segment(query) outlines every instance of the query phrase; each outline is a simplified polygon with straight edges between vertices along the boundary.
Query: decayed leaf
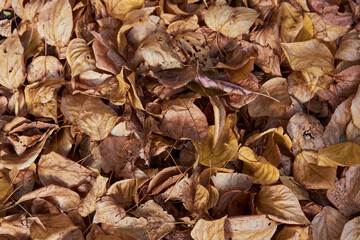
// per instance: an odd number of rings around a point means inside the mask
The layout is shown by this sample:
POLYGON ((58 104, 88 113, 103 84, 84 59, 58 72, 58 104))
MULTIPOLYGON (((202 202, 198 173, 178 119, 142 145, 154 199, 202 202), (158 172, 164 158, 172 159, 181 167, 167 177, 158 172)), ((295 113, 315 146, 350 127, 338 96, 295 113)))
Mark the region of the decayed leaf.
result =
POLYGON ((201 164, 208 166, 217 167, 221 167, 227 163, 227 162, 235 160, 238 147, 238 143, 235 135, 232 129, 236 119, 236 115, 231 115, 227 117, 224 129, 221 134, 217 145, 213 147, 213 140, 215 133, 215 126, 209 126, 208 133, 205 138, 193 142, 198 152, 197 161, 201 164))
POLYGON ((108 190, 107 189, 106 195, 111 197, 116 203, 117 204, 123 207, 130 207, 133 202, 134 197, 136 193, 136 180, 132 179, 126 179, 117 182, 111 185, 108 190))
POLYGON ((212 30, 217 31, 228 37, 235 38, 245 33, 248 33, 250 28, 253 24, 259 15, 256 10, 250 8, 240 7, 234 8, 227 5, 223 5, 221 6, 211 6, 207 11, 205 15, 205 22, 212 30))
POLYGON ((359 239, 360 237, 360 216, 356 217, 346 223, 341 234, 340 240, 352 240, 359 239))
POLYGON ((76 124, 79 126, 80 130, 87 134, 94 140, 101 140, 106 138, 115 125, 118 117, 115 111, 109 106, 104 104, 101 100, 97 98, 89 97, 82 106, 81 110, 78 114, 76 121, 76 124))
POLYGON ((329 145, 337 144, 342 136, 344 135, 346 127, 351 120, 350 108, 352 99, 350 96, 349 98, 342 102, 335 110, 328 125, 325 128, 323 135, 324 142, 326 146, 331 146, 329 145))
POLYGON ((334 61, 333 56, 329 49, 326 46, 315 39, 310 40, 302 42, 290 43, 282 43, 282 47, 287 57, 292 69, 295 71, 305 70, 310 67, 317 67, 324 68, 330 70, 334 69, 334 61))
POLYGON ((272 186, 263 186, 260 190, 256 198, 256 207, 258 212, 262 214, 270 214, 269 217, 274 220, 282 223, 293 224, 310 224, 309 220, 305 216, 301 208, 298 200, 292 191, 288 188, 283 185, 276 185, 272 186))
POLYGON ((30 238, 35 240, 50 239, 64 239, 68 238, 72 239, 72 231, 78 229, 79 227, 74 225, 69 217, 66 214, 60 213, 58 214, 49 214, 35 215, 39 220, 41 224, 39 224, 36 222, 31 225, 30 230, 30 238))
POLYGON ((244 162, 244 164, 243 173, 248 175, 252 177, 255 183, 261 184, 268 185, 275 183, 279 178, 279 170, 265 159, 264 157, 258 156, 249 148, 247 147, 241 147, 238 153, 238 158, 244 162))
POLYGON ((59 79, 49 79, 45 78, 43 81, 30 84, 25 87, 25 99, 28 111, 31 114, 38 117, 45 117, 54 119, 55 122, 57 122, 57 100, 56 89, 60 88, 66 81, 59 79))
POLYGON ((21 43, 17 32, 15 32, 3 42, 0 46, 0 58, 2 62, 0 66, 0 84, 5 87, 11 89, 15 89, 19 87, 23 83, 25 79, 25 72, 26 70, 24 60, 24 49, 21 43))
POLYGON ((106 192, 106 185, 109 179, 100 175, 96 178, 96 179, 91 188, 89 192, 81 202, 78 209, 79 212, 82 217, 86 217, 87 216, 96 209, 96 203, 106 192))
POLYGON ((0 237, 1 237, 7 240, 28 239, 30 235, 30 227, 33 222, 39 220, 35 219, 31 220, 32 219, 26 218, 24 214, 16 214, 0 218, 0 237))
POLYGON ((199 220, 194 227, 191 232, 191 237, 196 240, 225 240, 225 233, 224 228, 225 222, 227 217, 226 216, 222 218, 217 220, 211 221, 207 221, 203 219, 199 220))
POLYGON ((245 191, 250 189, 252 185, 252 179, 248 175, 239 173, 222 173, 220 172, 210 177, 216 189, 220 192, 225 192, 233 190, 238 190, 245 191))
POLYGON ((205 114, 194 104, 194 100, 199 96, 194 96, 186 97, 179 97, 175 100, 169 101, 163 104, 161 108, 162 108, 164 115, 159 128, 164 135, 171 137, 178 140, 183 139, 199 140, 205 137, 208 131, 208 123, 205 114))
POLYGON ((87 45, 86 41, 80 38, 76 38, 71 40, 67 48, 66 53, 66 58, 71 68, 71 73, 73 78, 74 77, 81 73, 89 70, 93 70, 97 67, 95 67, 95 62, 91 47, 87 45))
POLYGON ((345 142, 343 143, 339 143, 325 148, 319 149, 318 165, 321 166, 337 167, 338 166, 352 166, 359 165, 360 163, 360 146, 355 143, 349 142, 345 142))
POLYGON ((291 100, 288 94, 288 89, 287 82, 285 78, 273 78, 264 83, 262 87, 270 97, 260 96, 250 103, 248 104, 249 114, 253 117, 272 116, 274 117, 283 115, 286 111, 286 107, 291 104, 291 100))
POLYGON ((311 229, 312 227, 312 233, 313 239, 339 239, 342 232, 344 226, 347 220, 347 218, 343 216, 340 212, 333 208, 329 206, 325 206, 321 211, 321 212, 316 215, 312 222, 311 229))
POLYGON ((132 10, 137 9, 141 7, 144 1, 145 0, 105 0, 104 2, 108 11, 110 15, 121 20, 123 20, 124 19, 126 14, 132 10))
POLYGON ((48 1, 42 8, 39 14, 37 23, 38 31, 41 37, 45 39, 46 43, 53 46, 62 47, 66 45, 70 40, 71 35, 73 26, 73 20, 72 9, 70 4, 68 0, 54 0, 52 1, 48 1))
POLYGON ((293 226, 284 226, 280 232, 275 235, 273 239, 276 240, 280 240, 284 239, 291 240, 305 240, 309 239, 310 236, 309 231, 309 227, 293 226))
POLYGON ((70 189, 55 185, 52 184, 35 190, 22 196, 16 203, 17 204, 21 203, 25 201, 32 200, 36 198, 47 198, 61 209, 66 212, 76 207, 80 204, 80 198, 78 194, 70 189))
POLYGON ((81 94, 71 95, 68 91, 64 90, 62 94, 60 109, 61 111, 67 119, 71 122, 75 123, 78 116, 82 109, 82 107, 87 98, 87 97, 81 94))
POLYGON ((254 194, 251 194, 251 193, 238 190, 232 190, 234 191, 229 191, 222 194, 219 199, 216 205, 213 209, 212 211, 212 215, 216 218, 222 217, 227 215, 228 217, 234 216, 252 214, 254 206, 254 194))
POLYGON ((27 80, 29 83, 33 83, 37 81, 41 81, 42 79, 46 77, 52 79, 63 79, 64 75, 64 68, 60 61, 56 58, 52 56, 41 56, 34 58, 31 62, 27 67, 27 80))
POLYGON ((307 151, 303 151, 297 155, 293 166, 293 170, 294 176, 296 181, 311 189, 330 189, 335 190, 336 168, 332 167, 323 167, 317 166, 317 160, 318 156, 315 152, 307 151))
POLYGON ((254 216, 246 216, 230 217, 226 219, 225 224, 225 239, 230 239, 239 240, 243 239, 262 240, 270 240, 274 234, 277 228, 277 224, 273 221, 266 217, 266 215, 256 215, 254 216))
POLYGON ((174 216, 170 215, 165 211, 157 204, 152 200, 151 200, 141 205, 132 213, 139 218, 131 217, 126 217, 116 223, 116 228, 130 235, 140 239, 147 239, 152 240, 159 239, 163 237, 175 228, 174 222, 175 222, 174 216))
POLYGON ((38 174, 40 182, 44 185, 54 184, 69 188, 79 188, 82 184, 89 186, 85 190, 90 187, 89 185, 92 177, 97 175, 94 171, 90 170, 83 166, 75 162, 70 160, 60 154, 53 152, 48 153, 50 154, 42 155, 38 164, 38 174))

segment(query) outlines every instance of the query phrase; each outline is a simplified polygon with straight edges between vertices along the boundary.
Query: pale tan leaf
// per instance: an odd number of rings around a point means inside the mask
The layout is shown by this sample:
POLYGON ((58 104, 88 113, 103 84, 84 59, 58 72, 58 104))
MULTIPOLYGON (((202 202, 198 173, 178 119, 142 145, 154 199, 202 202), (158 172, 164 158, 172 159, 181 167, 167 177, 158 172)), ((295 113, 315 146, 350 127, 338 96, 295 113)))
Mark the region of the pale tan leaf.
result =
POLYGON ((356 217, 346 223, 341 234, 340 240, 355 240, 360 238, 360 216, 356 217))
POLYGON ((350 199, 354 202, 358 209, 359 208, 360 210, 360 167, 350 167, 346 173, 345 177, 346 179, 346 189, 350 197, 350 199))
POLYGON ((211 179, 216 189, 221 193, 229 191, 236 190, 246 191, 250 189, 252 185, 252 178, 249 176, 245 174, 237 173, 223 173, 219 172, 212 176, 211 175, 211 179))
POLYGON ((281 44, 285 54, 291 66, 294 71, 298 71, 305 70, 310 67, 319 67, 331 70, 334 69, 334 61, 333 56, 329 49, 326 46, 315 39, 310 40, 302 42, 290 43, 283 43, 281 44))
POLYGON ((38 17, 37 25, 40 36, 45 40, 47 44, 54 46, 60 47, 64 47, 68 43, 70 39, 73 27, 73 20, 72 9, 70 4, 68 0, 56 0, 52 1, 48 1, 42 8, 38 17))
POLYGON ((78 210, 81 216, 84 217, 88 216, 91 213, 96 210, 96 203, 106 192, 106 185, 109 179, 110 178, 102 177, 100 174, 96 179, 91 188, 88 194, 82 200, 79 206, 78 210))
POLYGON ((145 0, 104 0, 104 2, 108 11, 110 15, 123 21, 127 13, 135 9, 137 9, 141 7, 144 1, 145 0))
POLYGON ((283 223, 301 225, 310 223, 308 219, 305 216, 302 210, 299 202, 297 198, 293 192, 288 188, 283 185, 275 185, 271 186, 262 186, 256 198, 256 207, 258 212, 262 214, 270 214, 269 217, 274 220, 283 223))
POLYGON ((52 56, 41 56, 34 58, 28 66, 27 69, 27 79, 29 83, 33 83, 37 81, 41 81, 44 77, 55 79, 63 79, 64 75, 64 67, 58 59, 52 56))
POLYGON ((14 32, 11 37, 6 38, 4 42, 0 46, 0 58, 2 62, 0 65, 0 84, 5 87, 11 89, 15 89, 19 87, 23 83, 25 79, 25 71, 26 71, 24 59, 24 49, 21 43, 17 32, 14 32))
POLYGON ((118 118, 117 114, 112 108, 105 104, 98 98, 89 97, 84 103, 77 117, 76 122, 80 129, 82 131, 88 135, 94 140, 101 140, 106 138, 115 125, 118 118))
POLYGON ((339 239, 342 232, 344 226, 347 221, 347 218, 340 213, 340 212, 333 208, 329 206, 325 206, 315 217, 312 222, 311 229, 312 227, 312 233, 313 239, 339 239))
POLYGON ((76 207, 80 204, 80 198, 78 194, 70 189, 55 185, 49 185, 44 187, 35 190, 22 196, 16 203, 17 204, 21 203, 25 201, 32 200, 36 198, 47 198, 61 209, 66 212, 76 207))
POLYGON ((317 166, 317 160, 318 156, 315 152, 307 151, 303 151, 296 156, 293 167, 293 171, 295 180, 308 188, 313 189, 330 189, 335 190, 336 168, 332 167, 323 167, 317 166))
POLYGON ((214 114, 215 128, 214 132, 213 147, 218 143, 220 137, 220 133, 221 133, 225 125, 226 117, 226 111, 224 106, 219 99, 220 98, 209 96, 210 100, 211 103, 213 108, 214 114))
POLYGON ((248 33, 250 28, 253 24, 259 15, 256 10, 249 8, 244 7, 240 7, 234 8, 227 5, 220 6, 212 6, 206 11, 205 18, 205 22, 212 30, 217 31, 228 37, 235 38, 245 33, 248 33))
POLYGON ((350 121, 346 129, 346 137, 347 141, 356 142, 354 143, 360 144, 360 129, 356 127, 353 121, 350 121))
POLYGON ((360 41, 359 32, 354 29, 347 33, 342 40, 339 47, 336 52, 334 56, 336 59, 340 59, 346 61, 355 61, 360 59, 360 51, 359 53, 360 41))
POLYGON ((93 221, 93 223, 103 223, 112 225, 116 225, 116 223, 120 220, 125 217, 125 211, 121 206, 117 205, 115 201, 112 197, 107 196, 103 196, 100 200, 96 202, 96 210, 95 215, 93 221))
POLYGON ((230 217, 226 219, 225 224, 225 239, 242 240, 246 239, 257 240, 270 240, 274 234, 277 228, 277 224, 273 221, 266 217, 266 215, 256 215, 252 216, 244 216, 230 217))
POLYGON ((47 1, 43 0, 34 0, 30 1, 18 0, 12 0, 12 7, 17 15, 22 19, 30 21, 32 21, 39 12, 45 3, 47 1), (25 5, 24 3, 25 1, 25 5))
POLYGON ((191 237, 195 240, 225 240, 225 233, 224 228, 225 222, 227 217, 226 216, 222 218, 217 220, 209 221, 202 219, 199 220, 194 227, 191 232, 191 237))
POLYGON ((116 203, 117 204, 123 207, 129 207, 132 205, 136 190, 136 180, 134 179, 126 179, 124 180, 118 181, 111 185, 108 190, 107 189, 106 195, 111 197, 116 203))
POLYGON ((91 47, 87 45, 86 41, 80 38, 76 38, 71 40, 67 48, 66 53, 66 58, 71 68, 71 73, 73 78, 74 77, 83 72, 96 69, 94 56, 93 55, 91 47))
POLYGON ((360 146, 355 143, 349 142, 342 142, 344 143, 339 143, 325 148, 319 149, 318 154, 319 152, 318 161, 318 165, 321 166, 337 167, 338 166, 355 166, 360 164, 360 146))
POLYGON ((61 111, 64 115, 70 122, 75 123, 84 103, 86 101, 87 97, 81 94, 71 95, 68 91, 64 90, 62 94, 60 109, 61 111))

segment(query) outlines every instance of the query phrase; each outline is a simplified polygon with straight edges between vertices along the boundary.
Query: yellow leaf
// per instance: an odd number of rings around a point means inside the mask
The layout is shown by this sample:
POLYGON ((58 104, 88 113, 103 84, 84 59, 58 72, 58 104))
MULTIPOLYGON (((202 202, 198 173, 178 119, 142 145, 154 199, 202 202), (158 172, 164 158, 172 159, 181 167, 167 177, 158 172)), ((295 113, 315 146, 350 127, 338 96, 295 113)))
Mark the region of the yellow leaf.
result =
POLYGON ((315 152, 307 151, 303 151, 297 155, 293 165, 293 171, 295 180, 308 188, 313 189, 335 189, 336 168, 330 167, 321 167, 316 165, 318 156, 315 152))
POLYGON ((13 35, 5 39, 3 43, 0 46, 0 57, 1 61, 0 68, 0 84, 5 87, 11 89, 15 89, 19 87, 24 82, 25 78, 25 74, 26 68, 25 70, 24 55, 24 49, 21 43, 17 31, 13 35))
POLYGON ((269 214, 269 218, 282 223, 291 224, 301 225, 310 223, 308 219, 305 216, 301 208, 299 201, 291 190, 283 185, 275 185, 271 186, 262 186, 256 198, 256 205, 257 211, 261 214, 269 214))
POLYGON ((67 48, 66 53, 66 58, 71 68, 71 73, 73 78, 74 77, 83 72, 96 69, 95 64, 95 60, 90 46, 88 46, 85 40, 80 38, 76 38, 71 40, 67 48))
POLYGON ((279 170, 274 166, 268 162, 266 160, 264 157, 258 156, 249 148, 247 147, 241 147, 238 153, 238 158, 243 161, 244 161, 243 173, 248 175, 252 177, 255 183, 267 185, 275 183, 279 178, 279 170))
POLYGON ((320 166, 327 167, 348 166, 352 166, 359 165, 360 163, 360 146, 355 143, 349 142, 343 142, 345 143, 341 143, 330 146, 325 148, 319 149, 318 165, 320 166))
POLYGON ((280 35, 282 42, 293 42, 299 33, 303 26, 303 19, 302 14, 295 9, 290 3, 286 2, 282 2, 279 8, 278 19, 277 17, 277 22, 280 27, 280 35))
POLYGON ((310 40, 302 42, 290 43, 282 43, 281 45, 288 60, 292 69, 295 71, 305 70, 310 67, 316 67, 325 68, 330 70, 334 69, 334 61, 333 56, 329 49, 326 46, 315 39, 310 40))
POLYGON ((207 11, 205 15, 205 22, 212 30, 217 31, 228 37, 232 38, 236 38, 245 33, 248 33, 250 28, 253 24, 259 15, 254 9, 244 7, 240 7, 234 8, 227 5, 220 6, 211 6, 207 11))
POLYGON ((123 67, 121 71, 116 77, 116 78, 118 81, 118 88, 117 88, 114 90, 109 92, 109 97, 110 102, 116 105, 123 105, 126 101, 126 96, 130 88, 130 86, 125 80, 123 67))
POLYGON ((236 121, 236 115, 232 114, 227 117, 225 125, 217 144, 213 148, 213 141, 215 133, 215 126, 209 126, 208 133, 205 138, 199 140, 193 141, 194 144, 197 150, 197 162, 206 166, 219 167, 224 166, 227 162, 232 161, 236 159, 236 154, 238 147, 238 142, 234 133, 232 129, 236 121))
POLYGON ((304 11, 303 18, 303 26, 301 30, 299 32, 294 41, 297 42, 306 41, 312 39, 313 35, 314 35, 314 31, 313 26, 311 19, 307 13, 305 12, 304 11))
POLYGON ((274 139, 276 143, 281 145, 285 147, 290 150, 291 150, 292 144, 290 137, 286 134, 284 134, 284 131, 282 127, 277 127, 279 128, 272 128, 265 131, 261 133, 252 135, 246 140, 245 145, 248 146, 258 140, 264 136, 268 134, 273 134, 274 139))
POLYGON ((199 220, 194 227, 191 232, 191 237, 195 240, 225 240, 224 227, 225 221, 227 217, 228 216, 226 216, 222 218, 217 220, 211 221, 207 221, 203 219, 199 220))
POLYGON ((353 240, 360 239, 360 216, 358 216, 347 222, 344 227, 341 235, 340 240, 353 240))
POLYGON ((73 23, 73 18, 72 9, 70 4, 68 0, 56 0, 52 1, 48 1, 42 8, 38 16, 37 29, 41 37, 45 39, 46 43, 53 46, 62 47, 66 46, 70 39, 72 33, 73 23))
POLYGON ((226 239, 241 240, 245 239, 258 240, 270 240, 276 231, 278 225, 273 221, 266 217, 266 215, 254 215, 252 216, 239 216, 227 218, 225 222, 225 233, 226 239))
POLYGON ((144 2, 144 0, 104 0, 104 2, 108 11, 111 16, 117 18, 121 20, 124 20, 126 14, 131 11, 135 9, 139 9, 142 5, 144 2))

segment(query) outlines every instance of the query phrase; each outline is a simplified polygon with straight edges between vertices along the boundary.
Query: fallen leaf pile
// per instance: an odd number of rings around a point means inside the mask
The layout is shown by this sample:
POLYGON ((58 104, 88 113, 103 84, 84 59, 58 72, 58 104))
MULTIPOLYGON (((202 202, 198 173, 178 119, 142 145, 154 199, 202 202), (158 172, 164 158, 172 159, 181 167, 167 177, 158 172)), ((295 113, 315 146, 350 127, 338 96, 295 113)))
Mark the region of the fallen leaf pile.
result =
POLYGON ((202 240, 249 239, 253 240, 360 239, 360 0, 238 0, 234 1, 216 0, 0 0, 0 239, 78 240, 191 239, 202 240))

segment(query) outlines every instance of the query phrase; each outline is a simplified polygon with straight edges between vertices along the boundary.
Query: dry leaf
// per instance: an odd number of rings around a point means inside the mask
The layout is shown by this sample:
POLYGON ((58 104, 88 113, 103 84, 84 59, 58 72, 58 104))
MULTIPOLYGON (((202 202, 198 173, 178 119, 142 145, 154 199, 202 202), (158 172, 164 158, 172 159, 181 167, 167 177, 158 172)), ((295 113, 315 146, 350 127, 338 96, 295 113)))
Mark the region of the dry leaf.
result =
POLYGON ((360 235, 359 228, 360 228, 359 223, 360 217, 356 217, 346 223, 341 234, 340 240, 352 240, 359 239, 360 235))
POLYGON ((252 185, 252 178, 245 174, 237 173, 222 173, 220 172, 210 177, 216 189, 220 192, 225 192, 234 190, 238 190, 245 191, 250 189, 252 185))
POLYGON ((338 166, 352 166, 359 165, 360 163, 360 146, 354 143, 350 142, 342 142, 344 143, 339 143, 325 148, 319 149, 318 165, 321 166, 337 167, 338 166))
POLYGON ((275 235, 273 239, 276 240, 280 240, 284 239, 291 240, 306 240, 310 238, 309 229, 309 227, 291 226, 285 226, 282 230, 275 235))
POLYGON ((137 190, 136 187, 136 180, 132 179, 127 179, 116 182, 110 186, 106 193, 106 195, 111 197, 115 202, 118 205, 124 207, 129 207, 132 205, 133 201, 135 195, 137 190))
POLYGON ((307 190, 300 185, 300 184, 295 181, 294 177, 282 176, 280 176, 280 181, 287 187, 292 190, 294 194, 295 194, 299 201, 302 200, 310 200, 309 194, 308 194, 307 190))
POLYGON ((103 196, 100 200, 96 202, 96 210, 95 215, 93 221, 93 223, 103 223, 112 225, 116 225, 116 223, 120 220, 125 217, 125 211, 121 206, 117 205, 114 199, 108 196, 103 196))
POLYGON ((213 30, 219 32, 228 37, 235 38, 245 33, 248 33, 250 28, 253 24, 259 15, 255 10, 250 8, 240 7, 234 8, 227 5, 223 5, 221 6, 212 6, 206 11, 205 18, 205 23, 213 30))
POLYGON ((360 177, 359 172, 360 174, 360 167, 350 167, 346 173, 345 177, 346 179, 346 189, 349 195, 351 200, 355 203, 356 207, 360 209, 360 186, 359 181, 360 177))
POLYGON ((89 70, 93 70, 96 68, 95 65, 95 60, 92 51, 91 47, 89 47, 84 39, 78 38, 76 38, 71 40, 67 48, 66 53, 66 58, 71 68, 71 73, 73 78, 74 77, 81 73, 89 70))
POLYGON ((143 4, 144 1, 142 0, 105 0, 104 2, 108 11, 110 15, 123 21, 127 13, 135 9, 136 9, 140 8, 143 4))
POLYGON ((360 128, 360 109, 359 105, 360 103, 360 87, 358 87, 358 89, 352 101, 351 106, 350 108, 351 112, 353 118, 352 119, 353 124, 358 128, 360 128))
POLYGON ((207 221, 203 219, 200 219, 196 224, 191 232, 191 237, 195 240, 225 240, 225 235, 224 228, 225 222, 227 217, 226 216, 222 218, 217 220, 211 221, 207 221))
POLYGON ((292 191, 288 188, 283 185, 275 185, 273 186, 262 186, 256 198, 256 207, 258 212, 262 214, 270 214, 269 218, 282 223, 293 224, 299 224, 301 225, 306 224, 310 224, 309 220, 307 219, 302 211, 298 200, 292 191))
POLYGON ((28 66, 27 69, 27 79, 29 83, 33 83, 37 81, 41 81, 44 77, 51 79, 63 79, 64 75, 64 68, 60 61, 56 58, 52 56, 40 56, 35 58, 34 58, 28 66))

